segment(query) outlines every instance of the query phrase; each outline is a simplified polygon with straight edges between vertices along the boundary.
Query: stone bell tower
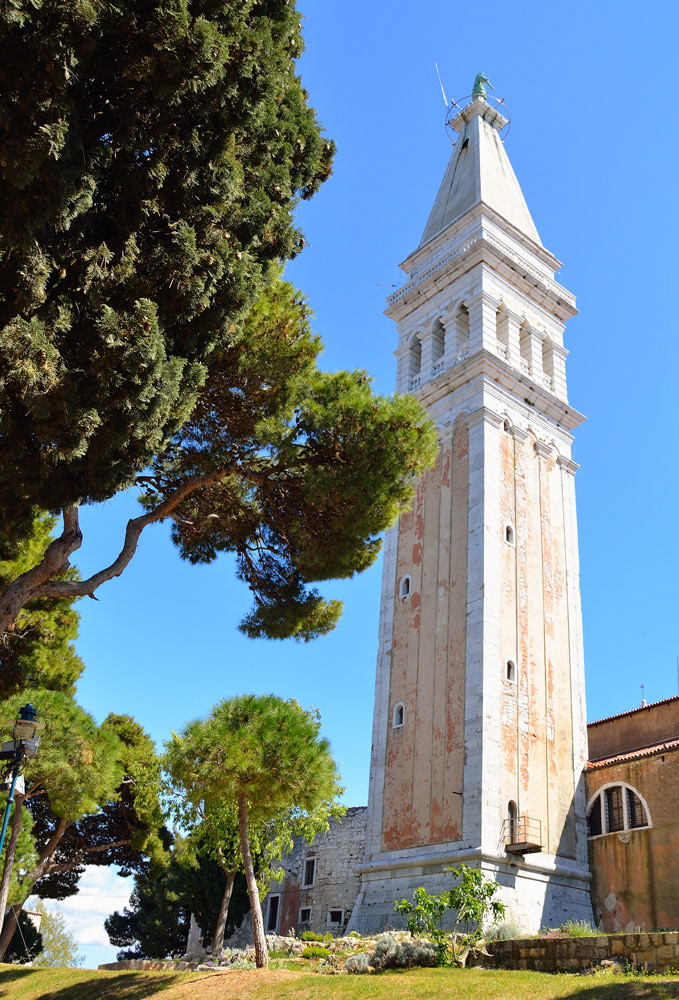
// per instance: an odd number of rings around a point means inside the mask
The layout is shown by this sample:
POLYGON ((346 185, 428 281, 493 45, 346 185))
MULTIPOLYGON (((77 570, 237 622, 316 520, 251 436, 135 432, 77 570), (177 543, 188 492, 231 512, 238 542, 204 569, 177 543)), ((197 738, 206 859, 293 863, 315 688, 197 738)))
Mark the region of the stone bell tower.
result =
POLYGON ((398 391, 416 393, 437 423, 441 440, 437 466, 421 481, 413 507, 388 534, 385 544, 366 850, 361 889, 350 925, 366 932, 398 925, 392 904, 420 885, 435 893, 452 885, 444 866, 463 861, 497 877, 509 912, 529 931, 570 918, 591 918, 583 777, 587 753, 584 681, 572 432, 585 419, 568 403, 563 324, 576 313, 574 296, 553 278, 561 263, 543 246, 500 137, 508 118, 486 98, 482 84, 471 100, 448 121, 458 138, 419 246, 403 263, 406 283, 388 299, 387 314, 398 324, 398 391))

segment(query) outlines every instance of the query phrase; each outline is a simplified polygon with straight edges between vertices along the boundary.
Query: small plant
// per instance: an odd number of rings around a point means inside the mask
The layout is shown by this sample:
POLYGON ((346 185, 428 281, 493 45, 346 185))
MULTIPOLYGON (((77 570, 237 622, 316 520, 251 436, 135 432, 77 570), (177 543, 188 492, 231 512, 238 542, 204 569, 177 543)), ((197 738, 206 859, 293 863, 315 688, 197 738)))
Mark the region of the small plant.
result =
POLYGON ((486 941, 503 940, 507 940, 520 937, 524 935, 523 928, 515 921, 510 919, 497 923, 493 924, 484 930, 483 934, 486 941))
POLYGON ((377 971, 398 968, 427 967, 439 964, 437 947, 430 942, 417 938, 413 938, 399 941, 390 934, 381 934, 376 940, 374 950, 368 959, 369 965, 377 971))
POLYGON ((353 974, 365 974, 370 972, 371 967, 369 963, 369 957, 367 953, 363 952, 349 956, 345 962, 345 967, 348 973, 353 974))
POLYGON ((434 944, 440 965, 450 964, 451 958, 448 941, 452 946, 452 962, 460 964, 462 950, 473 946, 481 938, 483 921, 489 914, 495 922, 505 915, 505 905, 494 898, 499 888, 497 882, 486 878, 480 869, 474 869, 462 864, 458 868, 450 867, 446 869, 460 881, 452 889, 437 896, 429 894, 422 886, 414 891, 414 903, 404 899, 395 905, 395 911, 405 916, 408 929, 412 935, 418 931, 425 934, 434 944), (456 914, 452 936, 446 934, 440 925, 443 914, 452 909, 456 914), (458 934, 458 926, 466 928, 463 934, 458 934))
POLYGON ((536 937, 548 939, 567 937, 585 937, 598 936, 604 932, 592 926, 587 920, 575 921, 570 920, 563 923, 557 928, 543 928, 536 937))
POLYGON ((301 933, 301 941, 312 941, 317 942, 333 940, 333 935, 329 932, 322 934, 308 930, 301 933))
POLYGON ((310 945, 305 948, 301 954, 301 957, 306 959, 319 958, 326 958, 330 955, 330 951, 328 948, 318 945, 310 945))
POLYGON ((353 930, 352 930, 345 936, 352 938, 359 939, 359 941, 362 937, 362 936, 359 931, 353 930))

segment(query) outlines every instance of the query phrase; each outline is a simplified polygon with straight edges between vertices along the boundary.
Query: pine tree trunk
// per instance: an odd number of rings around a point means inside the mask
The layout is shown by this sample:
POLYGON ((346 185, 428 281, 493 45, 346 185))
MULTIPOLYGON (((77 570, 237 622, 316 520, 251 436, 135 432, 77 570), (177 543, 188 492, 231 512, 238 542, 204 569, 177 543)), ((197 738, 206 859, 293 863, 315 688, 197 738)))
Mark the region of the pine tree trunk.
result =
POLYGON ((220 957, 222 953, 224 944, 224 937, 230 901, 236 873, 235 870, 227 872, 226 877, 226 883, 220 906, 219 913, 212 941, 212 957, 215 959, 220 957))
POLYGON ((4 920, 4 915, 7 904, 12 870, 19 836, 21 829, 22 811, 24 796, 15 794, 14 811, 10 838, 6 848, 2 880, 0 884, 0 920, 3 920, 2 931, 0 938, 0 962, 4 958, 4 954, 15 931, 18 914, 14 916, 14 907, 4 920), (11 931, 8 936, 8 930, 11 925, 11 931))
POLYGON ((238 812, 239 822, 240 844, 251 908, 256 964, 257 968, 268 968, 268 953, 260 901, 249 844, 247 806, 245 793, 241 792, 239 797, 238 812))

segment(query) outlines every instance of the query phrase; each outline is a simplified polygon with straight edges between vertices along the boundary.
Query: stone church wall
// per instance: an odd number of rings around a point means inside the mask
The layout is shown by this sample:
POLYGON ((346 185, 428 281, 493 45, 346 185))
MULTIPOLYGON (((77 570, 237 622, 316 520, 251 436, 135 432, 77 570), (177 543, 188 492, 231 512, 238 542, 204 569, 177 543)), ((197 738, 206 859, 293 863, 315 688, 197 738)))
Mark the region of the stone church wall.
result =
POLYGON ((359 889, 360 879, 356 870, 364 858, 366 831, 366 807, 349 808, 341 821, 332 819, 328 832, 317 837, 311 847, 300 838, 283 861, 286 874, 281 882, 272 883, 269 892, 263 901, 262 908, 267 933, 288 934, 293 928, 298 934, 305 930, 336 935, 343 933, 351 916, 359 889), (312 870, 311 885, 308 878, 312 870))

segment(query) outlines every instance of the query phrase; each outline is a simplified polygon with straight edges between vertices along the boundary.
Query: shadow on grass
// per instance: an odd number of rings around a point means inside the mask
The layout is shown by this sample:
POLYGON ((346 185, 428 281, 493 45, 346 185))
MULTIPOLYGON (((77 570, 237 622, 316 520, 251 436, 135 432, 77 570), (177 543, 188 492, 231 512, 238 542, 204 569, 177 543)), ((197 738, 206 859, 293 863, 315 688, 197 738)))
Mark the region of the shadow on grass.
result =
POLYGON ((4 969, 0 968, 0 985, 10 981, 23 978, 31 975, 31 969, 20 966, 6 966, 4 969))
POLYGON ((671 979, 660 976, 652 979, 640 979, 633 977, 616 976, 615 979, 603 978, 599 979, 596 985, 587 985, 579 989, 574 985, 573 991, 563 995, 568 1000, 679 1000, 679 979, 671 979))
MULTIPOLYGON (((156 976, 130 972, 104 978, 97 975, 40 995, 40 1000, 113 1000, 144 1000, 171 987, 178 979, 178 975, 156 976)), ((0 974, 0 987, 6 978, 0 974)))

